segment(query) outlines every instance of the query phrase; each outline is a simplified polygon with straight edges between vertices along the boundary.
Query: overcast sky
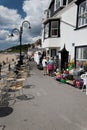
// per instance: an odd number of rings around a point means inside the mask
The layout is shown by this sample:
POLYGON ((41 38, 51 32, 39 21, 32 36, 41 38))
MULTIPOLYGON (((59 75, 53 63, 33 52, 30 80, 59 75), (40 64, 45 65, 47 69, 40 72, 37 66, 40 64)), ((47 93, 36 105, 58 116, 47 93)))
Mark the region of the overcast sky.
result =
POLYGON ((15 45, 19 45, 19 37, 18 39, 19 35, 17 34, 15 34, 15 36, 13 38, 9 37, 9 33, 10 34, 12 29, 17 28, 19 29, 22 24, 22 23, 24 20, 28 20, 30 22, 31 28, 32 29, 28 30, 28 25, 27 23, 25 28, 23 25, 23 33, 22 37, 23 35, 22 41, 23 45, 25 43, 31 43, 35 42, 39 37, 40 39, 41 33, 41 25, 44 12, 44 10, 48 8, 49 5, 51 0, 0 0, 0 50, 3 49, 5 49, 15 45))

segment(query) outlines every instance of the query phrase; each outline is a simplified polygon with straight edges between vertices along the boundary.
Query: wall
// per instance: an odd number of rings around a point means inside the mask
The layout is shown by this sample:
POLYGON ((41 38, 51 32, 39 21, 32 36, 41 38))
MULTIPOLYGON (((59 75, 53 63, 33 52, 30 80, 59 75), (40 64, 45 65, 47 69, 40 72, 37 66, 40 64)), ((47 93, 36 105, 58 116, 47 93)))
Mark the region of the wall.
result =
POLYGON ((60 47, 61 43, 60 45, 61 41, 60 43, 60 38, 48 38, 44 40, 42 46, 42 48, 53 47, 60 47))
POLYGON ((75 27, 73 27, 69 25, 62 22, 63 21, 64 21, 74 26, 76 26, 77 12, 77 5, 75 3, 68 8, 66 9, 68 10, 63 11, 63 13, 61 15, 61 21, 62 19, 60 27, 61 27, 60 31, 61 30, 60 34, 61 32, 61 50, 63 47, 65 42, 66 48, 69 52, 69 54, 71 57, 72 60, 74 57, 74 46, 72 46, 72 43, 75 43, 75 46, 86 45, 87 45, 87 37, 86 39, 87 35, 86 37, 87 32, 87 28, 79 29, 80 30, 75 30, 75 27))
POLYGON ((42 46, 46 48, 47 47, 60 47, 60 51, 64 46, 65 43, 66 48, 69 52, 70 58, 73 59, 74 57, 75 49, 74 51, 74 46, 72 45, 74 42, 75 46, 78 46, 87 45, 87 28, 84 28, 76 30, 76 26, 77 14, 77 6, 74 2, 73 4, 71 4, 65 8, 63 9, 59 12, 54 17, 60 18, 61 19, 60 26, 60 38, 50 38, 46 39, 42 42, 42 46), (67 23, 62 22, 64 21, 67 23), (70 26, 72 25, 75 27, 70 26))

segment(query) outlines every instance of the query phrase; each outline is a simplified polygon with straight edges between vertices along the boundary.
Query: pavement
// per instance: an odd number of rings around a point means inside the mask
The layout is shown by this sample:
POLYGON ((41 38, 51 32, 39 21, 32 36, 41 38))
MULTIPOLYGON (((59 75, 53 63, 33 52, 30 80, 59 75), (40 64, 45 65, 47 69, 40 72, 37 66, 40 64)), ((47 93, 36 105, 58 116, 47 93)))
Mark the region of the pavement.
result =
POLYGON ((82 90, 77 89, 69 85, 61 83, 55 80, 54 77, 51 77, 47 75, 45 76, 43 75, 43 71, 37 69, 36 65, 32 62, 30 64, 31 66, 30 75, 26 81, 24 81, 24 84, 23 91, 26 96, 25 98, 19 97, 19 93, 17 91, 17 96, 16 101, 9 105, 9 107, 1 108, 0 109, 0 130, 87 130, 87 97, 84 91, 83 93, 82 90))

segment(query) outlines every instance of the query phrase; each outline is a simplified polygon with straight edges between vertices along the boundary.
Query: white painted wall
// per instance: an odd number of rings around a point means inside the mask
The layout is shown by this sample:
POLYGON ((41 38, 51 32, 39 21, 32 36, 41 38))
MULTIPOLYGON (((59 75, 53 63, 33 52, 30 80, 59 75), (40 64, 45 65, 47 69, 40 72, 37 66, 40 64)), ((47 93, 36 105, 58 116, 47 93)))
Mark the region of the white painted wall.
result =
MULTIPOLYGON (((66 47, 69 52, 70 56, 71 54, 71 59, 74 58, 74 46, 73 48, 72 43, 75 43, 75 46, 86 45, 87 45, 87 35, 86 37, 87 33, 87 28, 80 29, 78 30, 74 30, 76 29, 68 25, 63 23, 62 21, 61 23, 61 49, 63 46, 65 42, 66 46, 66 47)), ((78 5, 74 4, 72 6, 65 11, 64 12, 61 16, 62 20, 68 22, 66 23, 70 23, 72 25, 76 26, 77 12, 77 6, 78 5)))
POLYGON ((61 41, 60 43, 60 38, 48 38, 44 40, 42 44, 42 48, 53 47, 60 47, 61 43, 60 45, 61 41))
POLYGON ((34 60, 37 64, 38 66, 39 64, 39 58, 40 58, 38 54, 39 51, 36 51, 34 54, 34 60))
POLYGON ((69 52, 69 54, 71 57, 71 59, 74 58, 74 46, 73 48, 72 43, 75 43, 76 44, 75 36, 76 38, 75 34, 76 36, 75 31, 76 33, 75 29, 74 31, 75 27, 70 26, 71 25, 76 26, 76 18, 77 12, 76 14, 77 10, 77 6, 75 4, 63 12, 63 14, 61 16, 61 23, 60 27, 61 33, 61 50, 63 47, 65 42, 66 48, 69 52), (67 24, 63 23, 62 21, 66 22, 67 24), (68 23, 71 24, 69 25, 68 26, 68 23))
POLYGON ((51 47, 55 46, 56 47, 60 47, 60 51, 64 46, 64 42, 66 46, 66 48, 69 52, 69 54, 71 57, 72 60, 74 57, 74 46, 72 46, 72 43, 75 43, 75 46, 86 45, 87 45, 87 28, 83 28, 81 29, 75 30, 75 27, 73 27, 62 22, 63 21, 64 21, 74 26, 76 26, 77 12, 77 6, 74 2, 73 4, 62 10, 61 11, 59 15, 59 13, 55 16, 53 17, 58 17, 58 18, 60 17, 61 18, 60 27, 60 38, 52 38, 46 39, 42 42, 42 46, 45 47, 51 47))

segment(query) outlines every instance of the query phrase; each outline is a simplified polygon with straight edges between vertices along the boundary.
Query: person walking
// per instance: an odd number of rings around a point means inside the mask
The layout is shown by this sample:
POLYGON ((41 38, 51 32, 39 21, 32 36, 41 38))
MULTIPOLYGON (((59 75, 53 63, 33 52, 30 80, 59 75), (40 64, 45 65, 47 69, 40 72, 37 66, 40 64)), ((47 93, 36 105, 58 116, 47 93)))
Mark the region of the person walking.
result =
POLYGON ((52 57, 50 57, 48 63, 48 75, 51 76, 53 75, 54 69, 54 62, 52 57))
POLYGON ((43 74, 46 75, 47 75, 47 61, 45 56, 42 61, 43 70, 43 74))

